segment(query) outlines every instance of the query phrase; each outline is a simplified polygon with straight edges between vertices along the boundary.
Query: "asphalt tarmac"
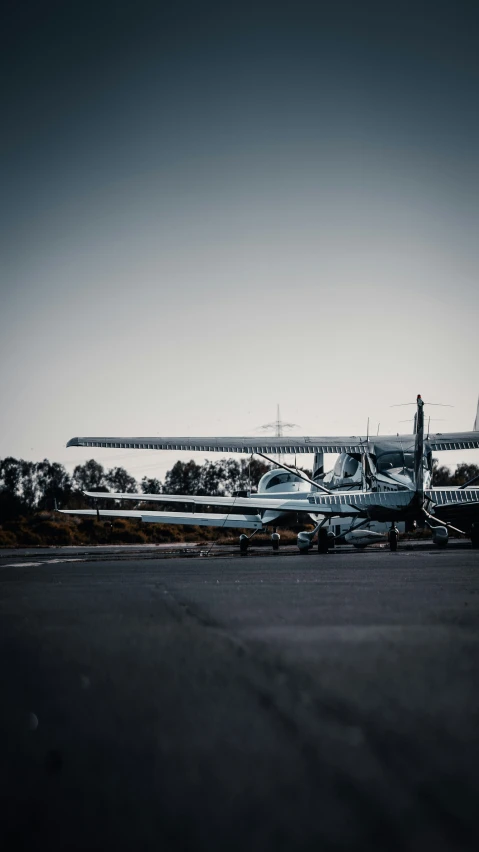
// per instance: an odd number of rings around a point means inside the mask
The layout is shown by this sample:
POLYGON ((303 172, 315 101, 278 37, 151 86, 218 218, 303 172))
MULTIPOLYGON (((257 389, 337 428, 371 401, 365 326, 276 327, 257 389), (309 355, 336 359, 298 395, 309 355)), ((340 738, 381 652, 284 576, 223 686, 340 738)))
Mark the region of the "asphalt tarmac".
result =
POLYGON ((386 850, 478 850, 479 838, 479 552, 454 545, 443 551, 427 546, 408 550, 296 554, 160 558, 150 551, 141 554, 60 550, 2 554, 0 561, 1 782, 2 810, 0 833, 3 848, 179 850, 386 850))

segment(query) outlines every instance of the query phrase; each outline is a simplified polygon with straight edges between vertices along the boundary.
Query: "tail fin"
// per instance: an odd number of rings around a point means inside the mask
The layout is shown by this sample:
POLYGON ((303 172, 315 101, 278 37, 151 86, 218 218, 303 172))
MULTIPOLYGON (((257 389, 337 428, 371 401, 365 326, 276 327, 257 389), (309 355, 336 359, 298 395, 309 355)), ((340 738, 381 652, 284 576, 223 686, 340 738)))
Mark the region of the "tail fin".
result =
POLYGON ((416 426, 415 445, 415 480, 416 490, 420 497, 423 498, 424 492, 424 470, 423 465, 424 443, 424 403, 420 395, 417 395, 417 402, 416 426))
POLYGON ((322 452, 320 453, 315 453, 314 456, 313 466, 312 479, 315 480, 318 478, 321 478, 324 473, 324 457, 322 452))
POLYGON ((475 430, 473 431, 479 431, 479 397, 477 407, 476 416, 473 429, 475 430))

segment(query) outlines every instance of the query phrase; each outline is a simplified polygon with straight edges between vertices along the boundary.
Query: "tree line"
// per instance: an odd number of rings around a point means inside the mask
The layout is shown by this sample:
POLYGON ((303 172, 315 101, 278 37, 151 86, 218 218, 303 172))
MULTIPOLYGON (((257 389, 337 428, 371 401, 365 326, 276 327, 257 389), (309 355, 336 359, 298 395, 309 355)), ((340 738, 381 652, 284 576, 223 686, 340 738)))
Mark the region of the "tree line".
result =
POLYGON ((439 466, 437 459, 433 459, 433 473, 432 484, 436 487, 456 487, 465 484, 479 474, 479 466, 474 464, 460 463, 456 465, 456 469, 453 473, 448 466, 439 466))
MULTIPOLYGON (((107 469, 93 459, 75 467, 71 476, 62 464, 46 459, 38 463, 8 457, 0 460, 0 520, 28 514, 37 511, 66 507, 73 500, 74 507, 78 509, 82 491, 151 494, 192 494, 218 496, 229 495, 238 490, 255 490, 261 477, 271 466, 255 459, 221 459, 216 462, 206 461, 201 466, 192 460, 187 462, 177 461, 167 473, 163 483, 158 478, 144 476, 139 483, 124 467, 119 466, 107 469)), ((433 486, 461 486, 479 473, 479 467, 473 464, 459 463, 453 473, 447 466, 439 466, 435 458, 433 465, 433 486)))
POLYGON ((62 464, 45 459, 38 463, 8 457, 0 460, 0 522, 22 516, 27 516, 35 512, 67 507, 78 508, 88 505, 82 495, 82 491, 151 494, 190 494, 224 496, 239 490, 255 490, 262 475, 269 469, 268 465, 254 459, 221 459, 217 462, 207 462, 200 466, 192 460, 186 462, 178 461, 166 474, 164 482, 154 477, 143 477, 139 482, 122 467, 105 468, 93 458, 75 467, 71 476, 62 464))
MULTIPOLYGON (((70 475, 63 465, 46 459, 37 463, 8 457, 0 460, 0 547, 31 546, 146 543, 158 544, 176 541, 227 540, 237 536, 237 530, 161 524, 144 524, 135 519, 67 516, 56 513, 54 508, 89 508, 88 499, 84 497, 83 491, 133 493, 143 494, 146 503, 150 494, 195 494, 221 496, 244 490, 255 490, 262 475, 270 468, 261 461, 245 459, 223 459, 198 465, 192 460, 185 462, 179 461, 167 472, 163 483, 156 477, 143 477, 139 483, 122 467, 105 468, 93 459, 75 467, 70 475)), ((479 473, 478 465, 458 464, 454 472, 434 461, 433 485, 454 486, 463 484, 479 473)), ((100 509, 113 507, 112 501, 96 500, 100 509)), ((120 508, 132 507, 125 500, 120 508)), ((283 531, 283 538, 290 533, 283 531)))

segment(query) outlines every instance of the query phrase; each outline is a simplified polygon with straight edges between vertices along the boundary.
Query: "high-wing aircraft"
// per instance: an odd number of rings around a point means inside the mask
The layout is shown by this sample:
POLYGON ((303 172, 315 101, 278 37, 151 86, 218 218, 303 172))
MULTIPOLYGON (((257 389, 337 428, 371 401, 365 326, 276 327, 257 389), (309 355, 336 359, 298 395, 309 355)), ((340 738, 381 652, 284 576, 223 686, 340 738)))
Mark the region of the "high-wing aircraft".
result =
MULTIPOLYGON (((319 552, 326 552, 334 539, 327 527, 332 518, 350 518, 349 540, 353 543, 372 541, 372 535, 355 533, 375 520, 390 523, 388 538, 391 550, 397 549, 398 535, 397 522, 423 521, 431 527, 434 541, 441 546, 447 544, 450 529, 470 535, 473 546, 479 548, 479 489, 471 487, 477 478, 458 488, 430 488, 433 451, 479 448, 479 431, 424 434, 424 401, 418 395, 414 435, 337 437, 256 438, 73 438, 66 446, 148 449, 165 449, 255 453, 267 459, 266 453, 315 453, 312 479, 297 470, 277 462, 277 467, 262 478, 257 493, 240 492, 227 497, 184 495, 152 495, 85 492, 90 498, 188 504, 193 510, 188 512, 154 511, 138 508, 131 510, 101 510, 101 516, 140 518, 145 522, 188 524, 249 529, 254 533, 259 529, 273 527, 272 542, 275 549, 280 545, 276 528, 306 516, 316 524, 312 532, 299 532, 297 541, 300 551, 308 552, 317 533, 319 552), (323 452, 339 452, 340 456, 332 473, 323 475, 323 452), (223 513, 197 512, 197 507, 221 508, 223 513)), ((66 513, 99 515, 99 509, 62 510, 66 513)), ((246 550, 250 536, 241 534, 240 548, 246 550)))

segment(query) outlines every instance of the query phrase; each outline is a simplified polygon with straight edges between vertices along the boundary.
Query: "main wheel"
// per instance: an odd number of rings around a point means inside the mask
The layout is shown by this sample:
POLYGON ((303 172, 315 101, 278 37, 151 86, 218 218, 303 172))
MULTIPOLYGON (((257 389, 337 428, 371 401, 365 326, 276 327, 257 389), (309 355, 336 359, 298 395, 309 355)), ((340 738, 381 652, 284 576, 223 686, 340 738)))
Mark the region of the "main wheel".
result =
POLYGON ((328 552, 329 543, 328 536, 328 532, 325 527, 321 527, 318 532, 318 553, 324 554, 328 552))
POLYGON ((299 550, 301 554, 307 554, 311 546, 311 538, 308 532, 303 531, 303 532, 298 533, 297 541, 297 545, 299 550))
POLYGON ((389 530, 388 537, 389 544, 391 552, 397 551, 398 543, 398 530, 395 528, 389 530))
POLYGON ((278 551, 279 550, 280 540, 280 535, 277 533, 272 533, 271 538, 272 547, 274 551, 278 551))
POLYGON ((240 551, 243 555, 244 554, 246 553, 248 549, 249 540, 247 536, 243 534, 240 537, 239 541, 240 551))

